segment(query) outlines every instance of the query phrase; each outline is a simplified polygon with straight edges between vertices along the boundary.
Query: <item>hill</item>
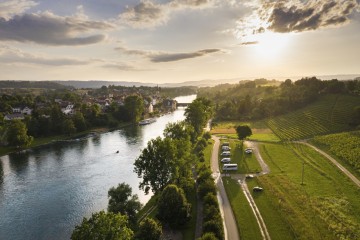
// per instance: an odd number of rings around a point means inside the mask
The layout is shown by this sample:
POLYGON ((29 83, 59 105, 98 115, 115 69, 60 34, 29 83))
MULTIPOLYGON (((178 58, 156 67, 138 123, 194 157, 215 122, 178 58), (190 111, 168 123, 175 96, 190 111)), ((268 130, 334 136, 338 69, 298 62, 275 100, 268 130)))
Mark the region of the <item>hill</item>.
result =
POLYGON ((72 88, 52 81, 12 81, 8 80, 10 81, 0 81, 0 89, 3 88, 11 88, 18 89, 23 88, 32 89, 36 88, 40 89, 59 89, 72 88))
POLYGON ((302 108, 293 112, 272 118, 266 121, 267 124, 272 131, 283 140, 305 139, 319 135, 329 134, 330 133, 346 131, 350 129, 349 122, 355 106, 360 106, 360 96, 340 95, 331 94, 329 95, 324 95, 318 100, 304 108, 302 108))

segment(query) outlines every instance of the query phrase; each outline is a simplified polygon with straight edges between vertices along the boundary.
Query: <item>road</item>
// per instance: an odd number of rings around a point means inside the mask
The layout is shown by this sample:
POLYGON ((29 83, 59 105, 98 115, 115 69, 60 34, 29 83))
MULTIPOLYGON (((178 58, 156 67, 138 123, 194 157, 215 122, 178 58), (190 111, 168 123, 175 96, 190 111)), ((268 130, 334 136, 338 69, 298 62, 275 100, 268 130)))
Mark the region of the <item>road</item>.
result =
POLYGON ((332 157, 328 154, 316 147, 304 141, 297 141, 297 143, 300 143, 308 146, 312 148, 316 151, 324 156, 329 160, 337 167, 347 176, 359 187, 360 187, 360 183, 359 179, 358 179, 351 173, 338 162, 332 157))
POLYGON ((235 218, 229 201, 226 193, 224 188, 221 176, 218 165, 218 154, 220 142, 218 137, 212 135, 212 138, 215 142, 213 148, 211 160, 211 167, 215 181, 218 191, 218 196, 221 213, 223 217, 224 222, 224 226, 225 240, 236 240, 240 239, 235 218))

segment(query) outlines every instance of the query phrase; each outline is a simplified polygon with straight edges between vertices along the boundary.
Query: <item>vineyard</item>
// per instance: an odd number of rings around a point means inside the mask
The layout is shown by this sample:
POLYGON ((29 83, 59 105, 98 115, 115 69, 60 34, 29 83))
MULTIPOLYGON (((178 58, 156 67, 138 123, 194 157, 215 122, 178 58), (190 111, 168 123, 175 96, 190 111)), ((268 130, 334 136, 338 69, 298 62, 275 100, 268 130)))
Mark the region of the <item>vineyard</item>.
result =
POLYGON ((360 158, 359 160, 360 152, 360 130, 355 132, 349 132, 329 135, 316 137, 314 138, 314 142, 327 147, 331 153, 350 164, 359 174, 360 172, 360 158))
POLYGON ((272 118, 267 121, 267 124, 272 131, 283 140, 288 140, 303 139, 321 135, 349 130, 349 120, 353 111, 356 106, 360 106, 360 97, 344 95, 327 95, 305 108, 293 112, 288 114, 272 118))

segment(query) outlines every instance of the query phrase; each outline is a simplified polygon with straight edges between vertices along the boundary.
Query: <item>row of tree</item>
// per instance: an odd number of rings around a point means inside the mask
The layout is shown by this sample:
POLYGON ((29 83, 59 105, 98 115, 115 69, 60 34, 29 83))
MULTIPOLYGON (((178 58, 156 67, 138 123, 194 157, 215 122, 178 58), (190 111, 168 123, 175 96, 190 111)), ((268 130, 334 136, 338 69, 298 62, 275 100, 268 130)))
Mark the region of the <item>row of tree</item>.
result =
POLYGON ((241 82, 236 85, 224 85, 211 88, 203 88, 198 91, 198 96, 206 96, 216 103, 215 108, 215 118, 219 120, 250 120, 266 118, 289 112, 305 106, 314 101, 320 96, 324 94, 360 94, 360 81, 356 80, 348 81, 340 81, 336 80, 324 81, 314 77, 310 78, 304 78, 294 82, 289 79, 281 83, 272 81, 264 82, 256 81, 241 82))

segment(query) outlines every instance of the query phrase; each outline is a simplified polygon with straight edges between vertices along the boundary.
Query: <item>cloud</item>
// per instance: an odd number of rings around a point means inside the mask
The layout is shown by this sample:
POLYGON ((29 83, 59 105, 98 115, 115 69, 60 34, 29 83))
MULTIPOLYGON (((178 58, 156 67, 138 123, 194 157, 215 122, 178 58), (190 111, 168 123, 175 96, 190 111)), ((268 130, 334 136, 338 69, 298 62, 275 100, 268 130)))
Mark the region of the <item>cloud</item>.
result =
POLYGON ((50 12, 43 12, 41 13, 36 13, 20 15, 17 15, 8 20, 4 19, 0 19, 0 41, 6 41, 29 42, 48 45, 85 45, 97 43, 103 41, 107 36, 103 34, 98 34, 79 36, 80 34, 84 35, 84 34, 98 30, 107 30, 114 27, 109 23, 104 21, 90 21, 79 17, 67 16, 64 17, 55 15, 50 12))
POLYGON ((71 58, 51 58, 46 56, 33 54, 25 52, 17 48, 10 47, 5 45, 0 45, 0 62, 6 64, 14 64, 18 63, 36 65, 62 66, 71 65, 86 65, 92 63, 92 61, 88 61, 71 58))
POLYGON ((2 18, 8 20, 14 16, 17 15, 24 13, 27 10, 39 4, 35 2, 27 0, 9 0, 11 1, 6 1, 0 2, 0 19, 2 18))
POLYGON ((359 4, 354 0, 336 0, 324 1, 310 0, 305 3, 301 1, 294 1, 278 1, 268 8, 270 14, 267 21, 268 25, 267 29, 276 32, 284 33, 289 32, 300 32, 319 29, 319 28, 331 26, 337 26, 345 23, 350 20, 350 15, 356 8, 359 4))
POLYGON ((193 58, 200 57, 211 54, 212 53, 220 52, 222 50, 218 49, 204 49, 206 50, 195 51, 197 52, 181 53, 163 53, 152 55, 149 57, 152 62, 157 62, 155 63, 162 62, 169 62, 176 61, 193 58))
POLYGON ((151 28, 163 25, 167 23, 172 13, 185 9, 200 9, 211 6, 215 2, 212 0, 173 0, 168 2, 164 4, 160 4, 156 3, 151 0, 143 0, 136 5, 132 7, 127 7, 124 13, 119 15, 120 21, 125 24, 135 28, 151 28))
POLYGON ((259 43, 258 41, 250 41, 246 42, 242 42, 241 45, 255 45, 259 43))
POLYGON ((146 71, 154 71, 154 69, 141 69, 136 67, 132 65, 127 64, 120 62, 117 62, 113 63, 109 63, 102 66, 102 67, 106 68, 110 68, 115 69, 122 71, 133 71, 137 72, 146 71))
POLYGON ((174 53, 155 51, 150 51, 138 50, 128 49, 124 47, 117 47, 116 50, 118 50, 126 54, 142 56, 147 58, 152 62, 156 63, 163 62, 168 62, 177 61, 194 58, 199 57, 200 57, 214 53, 220 52, 224 52, 223 50, 219 49, 205 49, 193 52, 181 53, 174 53))

